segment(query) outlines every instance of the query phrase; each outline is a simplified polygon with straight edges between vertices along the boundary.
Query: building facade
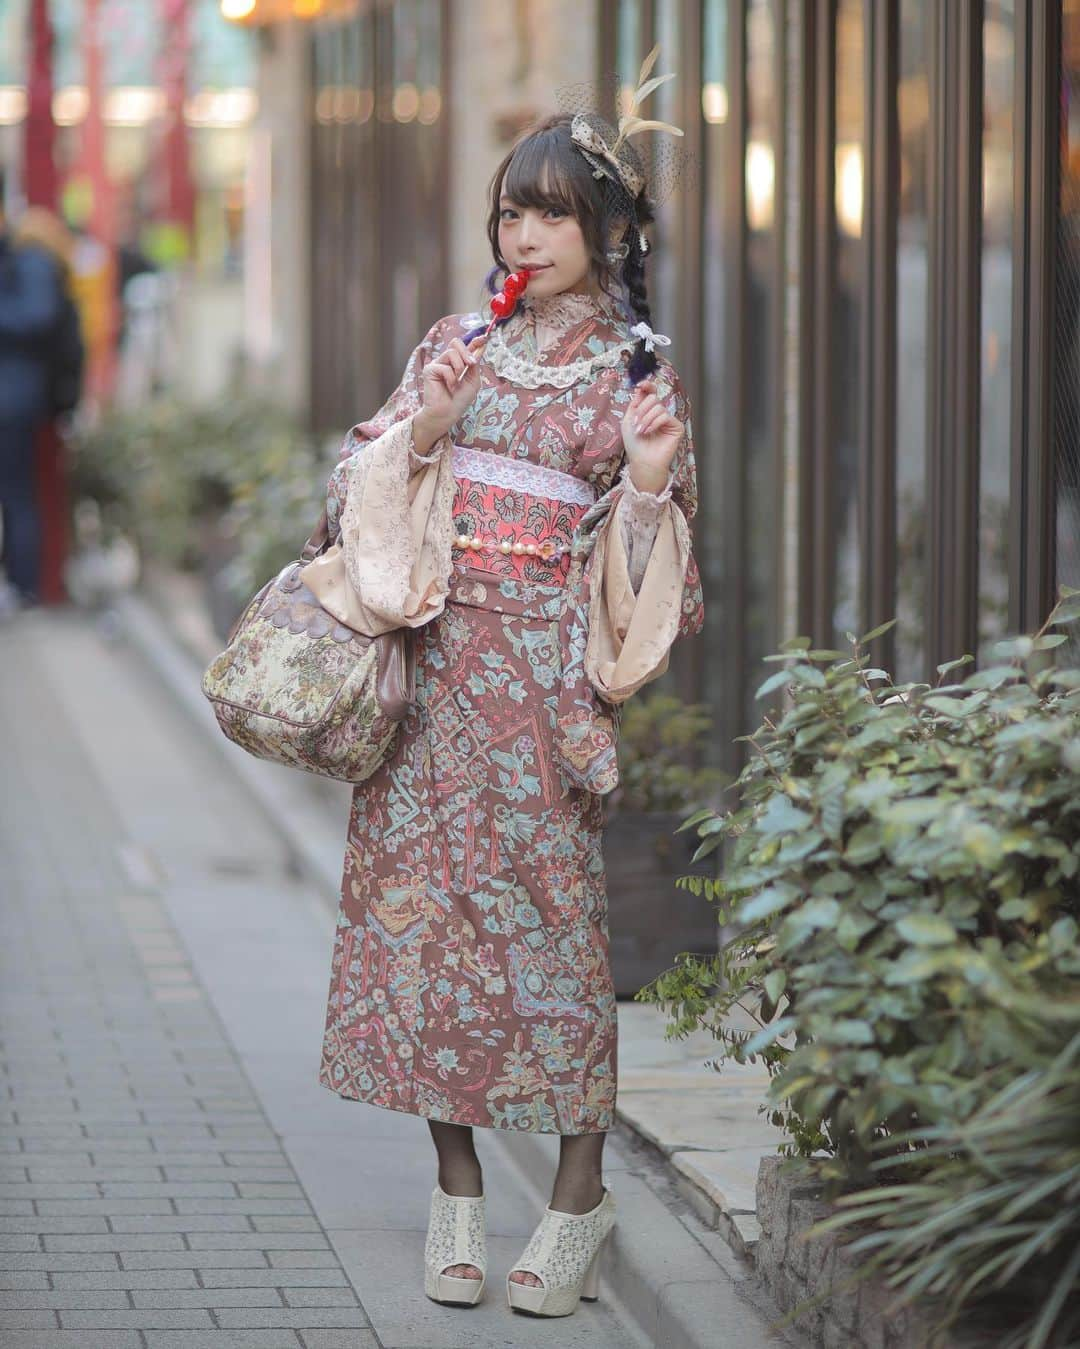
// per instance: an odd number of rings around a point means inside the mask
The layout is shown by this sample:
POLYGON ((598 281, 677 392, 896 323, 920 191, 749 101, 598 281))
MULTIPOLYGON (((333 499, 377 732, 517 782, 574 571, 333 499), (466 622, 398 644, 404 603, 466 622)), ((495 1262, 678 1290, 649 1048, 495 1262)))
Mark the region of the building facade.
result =
POLYGON ((665 687, 714 707, 716 732, 704 752, 733 771, 739 766, 733 739, 758 725, 762 657, 794 633, 831 647, 896 616, 897 626, 873 644, 874 660, 904 679, 936 678, 935 666, 969 651, 985 662, 995 637, 1040 625, 1060 583, 1080 586, 1080 0, 532 0, 402 0, 361 5, 347 18, 308 27, 310 411, 320 426, 342 426, 375 408, 395 382, 412 345, 440 313, 475 306, 488 257, 483 230, 486 180, 519 127, 552 106, 554 86, 613 73, 631 88, 645 52, 661 43, 660 70, 679 74, 656 95, 653 114, 682 125, 695 165, 659 212, 649 285, 654 318, 694 399, 701 506, 694 533, 706 590, 706 633, 675 651, 665 687))

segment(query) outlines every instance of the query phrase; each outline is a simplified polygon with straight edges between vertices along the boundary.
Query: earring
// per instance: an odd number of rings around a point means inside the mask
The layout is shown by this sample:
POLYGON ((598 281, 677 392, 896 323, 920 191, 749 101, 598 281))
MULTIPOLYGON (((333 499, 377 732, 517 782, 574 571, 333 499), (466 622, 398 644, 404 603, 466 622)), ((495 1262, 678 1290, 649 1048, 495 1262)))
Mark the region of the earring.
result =
POLYGON ((609 249, 606 255, 608 262, 613 265, 627 257, 629 252, 629 248, 628 243, 624 242, 614 248, 609 249))

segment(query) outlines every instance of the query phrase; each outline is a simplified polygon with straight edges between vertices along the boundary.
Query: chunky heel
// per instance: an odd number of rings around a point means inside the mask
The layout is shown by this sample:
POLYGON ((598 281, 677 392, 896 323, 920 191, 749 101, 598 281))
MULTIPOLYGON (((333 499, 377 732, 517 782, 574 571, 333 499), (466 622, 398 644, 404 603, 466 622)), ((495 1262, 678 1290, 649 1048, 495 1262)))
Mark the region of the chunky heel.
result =
POLYGON ((595 1208, 584 1214, 570 1214, 547 1207, 522 1256, 509 1273, 520 1271, 532 1273, 542 1280, 541 1287, 519 1283, 507 1276, 507 1298, 511 1309, 541 1316, 565 1316, 575 1312, 579 1299, 595 1300, 599 1294, 599 1258, 604 1243, 615 1222, 614 1196, 606 1186, 604 1196, 595 1208))
POLYGON ((437 1185, 432 1194, 428 1229, 425 1247, 424 1287, 426 1295, 434 1301, 451 1305, 475 1305, 481 1297, 485 1283, 487 1261, 484 1196, 449 1196, 437 1185), (445 1270, 458 1264, 473 1265, 481 1271, 480 1279, 446 1275, 445 1270))
POLYGON ((604 1247, 603 1241, 598 1248, 585 1274, 580 1295, 583 1300, 596 1300, 599 1296, 599 1262, 601 1253, 604 1247))

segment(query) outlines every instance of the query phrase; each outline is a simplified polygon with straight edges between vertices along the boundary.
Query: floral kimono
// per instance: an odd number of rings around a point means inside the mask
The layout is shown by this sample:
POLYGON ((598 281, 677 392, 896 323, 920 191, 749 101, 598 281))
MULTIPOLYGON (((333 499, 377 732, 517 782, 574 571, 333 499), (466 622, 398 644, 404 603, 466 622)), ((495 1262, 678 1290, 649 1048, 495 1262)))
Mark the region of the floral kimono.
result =
POLYGON ((607 1131, 613 1124, 617 1072, 616 1011, 609 962, 602 797, 618 783, 616 755, 620 703, 666 670, 672 641, 701 630, 704 604, 689 529, 698 501, 688 400, 673 367, 661 359, 656 377, 660 399, 687 429, 665 487, 656 494, 637 491, 628 473, 619 426, 630 397, 624 369, 634 342, 619 309, 607 298, 565 294, 536 302, 527 295, 510 321, 494 331, 481 356, 482 388, 462 418, 424 457, 414 451, 410 418, 421 406, 424 363, 483 321, 477 313, 440 319, 411 356, 399 387, 375 417, 350 429, 328 489, 328 514, 336 545, 304 570, 304 580, 328 610, 370 636, 405 624, 416 629, 416 700, 384 765, 354 790, 319 1081, 345 1098, 459 1124, 565 1134, 607 1131))

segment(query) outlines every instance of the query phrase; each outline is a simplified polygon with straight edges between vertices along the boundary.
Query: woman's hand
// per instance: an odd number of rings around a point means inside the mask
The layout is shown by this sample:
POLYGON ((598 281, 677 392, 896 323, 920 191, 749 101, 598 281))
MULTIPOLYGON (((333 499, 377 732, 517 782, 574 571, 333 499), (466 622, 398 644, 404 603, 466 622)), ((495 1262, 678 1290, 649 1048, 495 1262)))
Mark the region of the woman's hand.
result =
POLYGON ((482 382, 477 357, 484 344, 484 335, 479 335, 467 346, 456 337, 441 354, 425 366, 422 379, 422 408, 413 418, 413 435, 417 453, 425 456, 437 440, 456 423, 475 398, 482 382))
POLYGON ((639 490, 659 492, 666 484, 672 462, 683 440, 684 426, 667 411, 656 395, 657 383, 650 378, 641 381, 634 388, 629 405, 621 423, 622 437, 634 484, 639 490))

